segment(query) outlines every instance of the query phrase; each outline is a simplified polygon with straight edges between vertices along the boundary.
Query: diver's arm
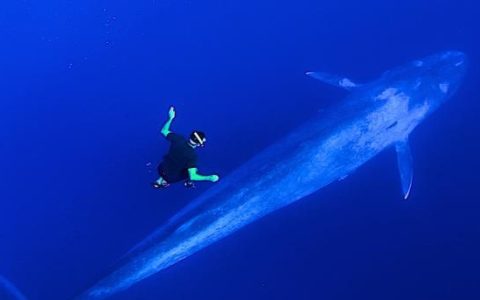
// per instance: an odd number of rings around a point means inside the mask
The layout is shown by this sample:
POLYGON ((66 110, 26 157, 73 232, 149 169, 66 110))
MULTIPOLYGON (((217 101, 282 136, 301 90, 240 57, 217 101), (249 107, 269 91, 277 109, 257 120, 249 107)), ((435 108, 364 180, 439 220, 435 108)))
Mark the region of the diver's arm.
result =
POLYGON ((217 175, 212 175, 206 176, 198 174, 198 169, 196 168, 192 168, 188 169, 190 180, 195 181, 207 181, 216 182, 219 180, 219 176, 217 175))
POLYGON ((169 108, 169 118, 165 124, 164 125, 161 131, 162 135, 164 135, 166 138, 170 132, 170 128, 174 118, 175 118, 175 110, 173 106, 169 108))

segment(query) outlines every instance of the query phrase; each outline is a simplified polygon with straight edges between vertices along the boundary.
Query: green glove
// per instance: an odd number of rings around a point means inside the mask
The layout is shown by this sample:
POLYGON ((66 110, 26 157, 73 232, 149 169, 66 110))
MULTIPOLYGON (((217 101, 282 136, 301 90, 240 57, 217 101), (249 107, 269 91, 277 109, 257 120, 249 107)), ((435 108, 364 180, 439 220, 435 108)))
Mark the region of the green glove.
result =
POLYGON ((176 115, 175 109, 172 105, 169 110, 169 117, 170 119, 174 119, 176 115))
POLYGON ((220 180, 218 179, 220 179, 218 175, 211 175, 210 177, 209 175, 209 180, 212 182, 216 182, 220 180))

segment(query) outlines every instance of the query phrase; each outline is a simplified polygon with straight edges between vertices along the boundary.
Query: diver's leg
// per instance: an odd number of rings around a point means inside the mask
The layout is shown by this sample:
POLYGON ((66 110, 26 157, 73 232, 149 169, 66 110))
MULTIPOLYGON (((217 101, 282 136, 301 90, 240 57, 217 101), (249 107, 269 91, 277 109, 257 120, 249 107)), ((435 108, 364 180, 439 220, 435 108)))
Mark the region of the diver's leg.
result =
POLYGON ((157 169, 158 170, 159 178, 151 184, 155 188, 161 188, 168 187, 169 185, 169 183, 163 178, 164 176, 164 168, 163 163, 159 165, 157 169))
POLYGON ((156 181, 157 184, 161 185, 168 184, 168 183, 163 177, 159 177, 156 181))

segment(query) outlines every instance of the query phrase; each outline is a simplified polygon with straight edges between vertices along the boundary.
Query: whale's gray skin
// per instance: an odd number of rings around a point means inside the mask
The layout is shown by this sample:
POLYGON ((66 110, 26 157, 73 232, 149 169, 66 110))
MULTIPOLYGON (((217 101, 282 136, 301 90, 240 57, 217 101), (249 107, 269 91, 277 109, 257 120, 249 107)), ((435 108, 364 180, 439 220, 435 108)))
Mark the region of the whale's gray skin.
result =
POLYGON ((4 277, 0 275, 0 300, 27 300, 27 299, 11 282, 4 277))
POLYGON ((142 280, 182 260, 250 223, 274 211, 315 192, 331 183, 344 178, 385 149, 391 146, 396 147, 403 191, 405 199, 410 192, 413 174, 407 137, 417 125, 450 97, 458 87, 466 69, 465 55, 461 52, 449 51, 424 58, 387 72, 379 80, 363 85, 357 84, 346 78, 313 72, 306 73, 315 78, 351 91, 350 95, 328 112, 320 115, 287 135, 277 143, 271 146, 237 169, 179 213, 132 251, 120 267, 82 294, 78 299, 103 299, 121 291, 142 280))

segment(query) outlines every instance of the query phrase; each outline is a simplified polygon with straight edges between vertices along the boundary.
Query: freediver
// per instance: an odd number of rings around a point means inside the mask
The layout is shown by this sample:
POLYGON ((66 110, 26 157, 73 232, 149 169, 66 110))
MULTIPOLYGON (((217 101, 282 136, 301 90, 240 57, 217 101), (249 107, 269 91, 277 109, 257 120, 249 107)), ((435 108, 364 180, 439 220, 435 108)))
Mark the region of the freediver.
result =
POLYGON ((151 185, 155 188, 165 188, 174 183, 184 181, 185 188, 195 188, 194 181, 207 181, 216 182, 220 179, 218 175, 210 175, 206 176, 198 174, 197 163, 197 155, 195 151, 199 147, 204 148, 206 141, 206 136, 202 131, 194 130, 190 135, 188 140, 181 135, 171 132, 170 127, 176 115, 175 109, 172 105, 169 110, 169 118, 162 128, 161 133, 170 143, 170 147, 168 152, 164 157, 163 161, 159 164, 157 170, 160 177, 151 185))

